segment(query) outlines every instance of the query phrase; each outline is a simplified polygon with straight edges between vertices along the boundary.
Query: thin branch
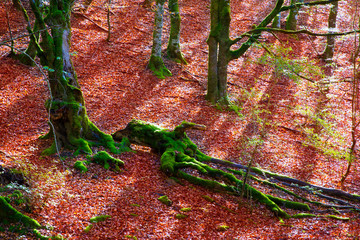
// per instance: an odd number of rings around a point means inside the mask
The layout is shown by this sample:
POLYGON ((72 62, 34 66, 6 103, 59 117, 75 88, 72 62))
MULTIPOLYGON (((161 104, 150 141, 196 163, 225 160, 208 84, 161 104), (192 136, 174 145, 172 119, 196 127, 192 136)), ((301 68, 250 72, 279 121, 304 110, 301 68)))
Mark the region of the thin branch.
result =
POLYGON ((72 13, 76 15, 79 15, 83 17, 91 22, 95 25, 102 30, 106 32, 108 32, 108 29, 105 28, 101 26, 94 21, 83 13, 74 11, 72 13))
POLYGON ((319 0, 321 1, 316 1, 304 3, 298 3, 288 6, 283 6, 280 10, 280 12, 286 11, 295 8, 297 8, 305 6, 323 5, 329 4, 334 2, 338 2, 341 0, 319 0))
MULTIPOLYGON (((34 34, 44 32, 42 31, 46 31, 50 29, 50 27, 46 27, 48 28, 43 29, 27 34, 22 35, 15 37, 11 38, 11 39, 0 42, 0 45, 5 45, 5 43, 12 42, 14 40, 15 40, 31 36, 34 34)), ((53 25, 56 26, 60 26, 58 25, 53 25)))
POLYGON ((318 33, 312 32, 306 29, 296 30, 288 30, 276 28, 259 27, 259 28, 254 29, 247 32, 245 33, 247 34, 260 32, 264 31, 269 32, 278 32, 286 34, 307 34, 313 36, 340 36, 349 35, 355 33, 360 33, 360 30, 355 30, 344 32, 323 33, 318 33))

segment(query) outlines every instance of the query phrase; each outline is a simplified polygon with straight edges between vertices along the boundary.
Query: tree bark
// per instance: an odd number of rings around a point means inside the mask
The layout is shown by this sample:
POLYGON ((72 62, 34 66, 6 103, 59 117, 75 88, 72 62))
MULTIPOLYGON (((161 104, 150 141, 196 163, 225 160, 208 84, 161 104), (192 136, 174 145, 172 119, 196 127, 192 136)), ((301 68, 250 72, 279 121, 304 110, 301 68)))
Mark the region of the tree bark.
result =
POLYGON ((229 103, 227 93, 227 67, 229 62, 230 44, 229 32, 230 22, 230 0, 211 0, 211 31, 207 43, 209 47, 208 66, 208 89, 206 97, 210 102, 214 103, 218 103, 222 105, 226 105, 229 103))
MULTIPOLYGON (((327 43, 324 51, 321 55, 325 62, 330 63, 332 62, 334 53, 335 43, 335 36, 327 36, 327 43)), ((336 27, 336 21, 338 10, 338 2, 335 2, 331 4, 331 7, 328 20, 328 28, 330 33, 335 31, 336 27)))
MULTIPOLYGON (((244 54, 250 47, 261 35, 261 31, 255 32, 251 35, 251 37, 236 50, 230 50, 230 47, 239 41, 240 39, 231 40, 229 36, 230 20, 231 22, 230 13, 230 0, 211 0, 211 22, 210 33, 207 42, 209 47, 208 66, 208 87, 206 97, 206 99, 212 103, 217 103, 223 105, 228 105, 229 103, 227 88, 227 68, 230 61, 238 58, 244 54)), ((269 15, 267 15, 263 21, 257 26, 254 28, 261 28, 267 26, 279 13, 284 1, 282 0, 278 0, 274 8, 269 15)))
POLYGON ((48 81, 50 88, 50 98, 47 102, 46 106, 49 112, 49 116, 50 133, 46 136, 54 136, 54 142, 52 146, 44 151, 43 154, 51 154, 57 152, 63 147, 77 150, 74 154, 83 153, 92 154, 91 144, 99 144, 107 147, 114 153, 119 152, 111 136, 103 133, 89 120, 86 111, 84 99, 78 83, 76 73, 71 60, 70 50, 71 42, 71 29, 70 20, 72 0, 50 0, 49 14, 44 18, 39 8, 40 4, 40 0, 35 0, 31 2, 31 7, 38 22, 40 29, 46 29, 48 26, 51 30, 51 35, 46 31, 41 31, 41 42, 37 45, 37 39, 34 39, 41 65, 48 70, 48 81))
POLYGON ((153 73, 153 74, 159 78, 163 79, 167 77, 172 75, 170 71, 165 67, 162 57, 161 49, 162 45, 162 36, 163 22, 164 6, 165 0, 156 0, 156 6, 155 17, 153 35, 153 43, 151 55, 148 67, 153 73))
POLYGON ((168 4, 170 13, 171 23, 170 35, 167 48, 167 53, 168 57, 176 62, 184 64, 188 64, 187 63, 181 51, 180 44, 180 31, 181 19, 179 11, 178 0, 169 0, 168 4))
MULTIPOLYGON (((296 30, 297 24, 297 17, 299 9, 299 7, 294 7, 290 9, 289 14, 286 20, 286 24, 285 29, 288 30, 296 30)), ((299 1, 297 0, 291 0, 291 1, 290 5, 293 6, 299 1)))

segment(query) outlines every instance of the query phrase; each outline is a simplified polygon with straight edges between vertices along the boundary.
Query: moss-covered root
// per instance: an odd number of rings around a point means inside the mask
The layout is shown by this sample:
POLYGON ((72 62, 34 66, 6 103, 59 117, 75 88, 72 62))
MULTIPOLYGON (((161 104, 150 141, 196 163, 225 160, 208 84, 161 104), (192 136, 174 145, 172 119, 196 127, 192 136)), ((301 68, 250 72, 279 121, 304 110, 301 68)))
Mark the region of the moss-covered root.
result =
POLYGON ((151 55, 150 62, 149 60, 148 68, 152 71, 155 76, 161 79, 164 79, 169 76, 172 76, 171 72, 167 69, 161 57, 151 55))
POLYGON ((99 164, 105 168, 105 169, 109 169, 109 168, 115 171, 120 171, 120 167, 124 166, 124 162, 111 156, 106 152, 105 151, 101 151, 99 152, 93 156, 91 158, 92 161, 99 164))
POLYGON ((88 169, 85 165, 87 164, 87 161, 76 161, 74 165, 74 168, 84 173, 88 171, 88 169))
POLYGON ((35 220, 21 213, 14 208, 6 201, 4 197, 0 196, 0 222, 4 223, 8 222, 12 223, 16 223, 21 222, 25 227, 34 228, 41 228, 41 225, 35 220))

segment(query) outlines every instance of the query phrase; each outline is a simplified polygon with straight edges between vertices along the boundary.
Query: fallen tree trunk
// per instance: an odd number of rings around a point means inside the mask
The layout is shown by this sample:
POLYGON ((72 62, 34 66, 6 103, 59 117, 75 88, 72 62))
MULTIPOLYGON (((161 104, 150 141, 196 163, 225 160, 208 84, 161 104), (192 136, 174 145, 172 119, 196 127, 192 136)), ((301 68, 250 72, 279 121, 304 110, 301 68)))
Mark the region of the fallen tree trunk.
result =
MULTIPOLYGON (((122 141, 125 137, 132 143, 150 147, 161 155, 161 170, 170 176, 174 176, 185 179, 191 183, 218 191, 240 196, 242 195, 241 190, 244 189, 243 196, 250 197, 266 205, 277 216, 285 218, 308 216, 303 214, 290 215, 281 208, 283 207, 310 212, 315 210, 310 208, 309 204, 311 204, 330 209, 335 212, 339 213, 337 209, 343 209, 360 211, 356 204, 360 202, 358 196, 334 189, 325 188, 310 184, 285 176, 276 174, 256 168, 251 168, 252 178, 258 182, 265 183, 270 187, 280 189, 290 197, 285 199, 263 193, 252 186, 242 183, 244 182, 235 176, 244 174, 244 172, 233 169, 247 169, 243 165, 213 158, 202 153, 192 141, 187 136, 185 131, 191 129, 204 130, 205 126, 192 123, 184 122, 172 130, 165 129, 152 124, 137 120, 132 120, 125 128, 114 133, 112 136, 116 141, 122 141), (298 188, 308 194, 312 194, 318 197, 329 196, 325 199, 341 204, 339 205, 322 203, 310 200, 293 192, 290 188, 298 188), (212 167, 208 164, 217 164, 221 167, 212 167), (355 201, 357 203, 350 203, 347 200, 355 201), (335 196, 340 199, 336 199, 330 196, 335 196), (295 201, 292 199, 300 199, 295 201)), ((311 217, 315 216, 312 214, 307 214, 311 217)), ((326 217, 335 217, 332 215, 326 217)))

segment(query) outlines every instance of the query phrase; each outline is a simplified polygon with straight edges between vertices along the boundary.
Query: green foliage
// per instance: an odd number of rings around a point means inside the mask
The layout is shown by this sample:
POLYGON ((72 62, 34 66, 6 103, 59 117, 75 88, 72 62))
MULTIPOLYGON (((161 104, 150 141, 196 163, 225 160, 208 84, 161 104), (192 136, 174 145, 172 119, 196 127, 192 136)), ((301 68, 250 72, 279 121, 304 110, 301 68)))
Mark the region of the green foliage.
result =
POLYGON ((269 66, 273 66, 274 70, 277 75, 282 74, 280 75, 286 76, 290 79, 295 80, 296 83, 303 77, 310 80, 315 82, 316 79, 321 78, 325 76, 322 70, 316 63, 316 61, 304 57, 298 58, 300 59, 293 58, 292 53, 293 49, 291 47, 287 48, 280 45, 271 45, 269 46, 264 45, 260 46, 266 48, 267 52, 254 62, 260 64, 269 66))
POLYGON ((350 154, 347 150, 347 143, 346 138, 343 133, 340 132, 335 120, 336 116, 329 110, 331 109, 324 105, 320 111, 309 106, 296 106, 295 111, 306 118, 305 123, 301 123, 297 121, 301 129, 306 136, 306 140, 303 144, 306 146, 311 146, 316 148, 326 155, 335 159, 350 159, 350 154))
POLYGON ((90 219, 91 224, 92 223, 96 223, 104 221, 112 217, 109 215, 101 215, 93 217, 90 219))

